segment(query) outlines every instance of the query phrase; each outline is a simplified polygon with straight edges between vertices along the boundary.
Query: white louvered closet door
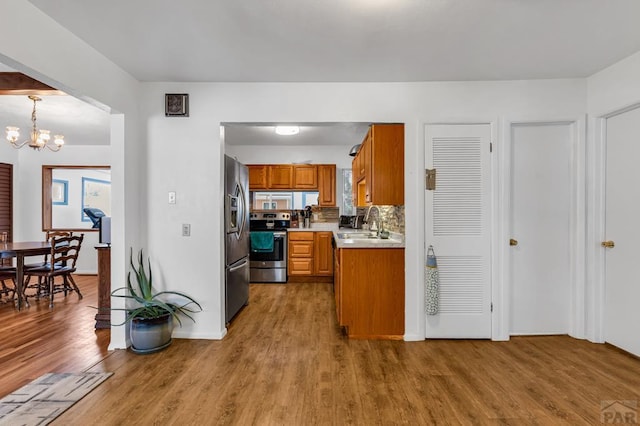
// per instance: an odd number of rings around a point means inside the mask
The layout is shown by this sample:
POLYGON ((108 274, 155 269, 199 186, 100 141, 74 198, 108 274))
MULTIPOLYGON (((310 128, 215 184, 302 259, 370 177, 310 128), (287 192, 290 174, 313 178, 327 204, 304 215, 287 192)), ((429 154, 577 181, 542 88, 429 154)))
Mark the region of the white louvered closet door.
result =
POLYGON ((490 125, 425 125, 425 168, 436 169, 436 189, 425 192, 425 240, 427 245, 433 245, 437 258, 440 281, 439 304, 438 315, 426 315, 426 338, 491 338, 490 218, 490 125))

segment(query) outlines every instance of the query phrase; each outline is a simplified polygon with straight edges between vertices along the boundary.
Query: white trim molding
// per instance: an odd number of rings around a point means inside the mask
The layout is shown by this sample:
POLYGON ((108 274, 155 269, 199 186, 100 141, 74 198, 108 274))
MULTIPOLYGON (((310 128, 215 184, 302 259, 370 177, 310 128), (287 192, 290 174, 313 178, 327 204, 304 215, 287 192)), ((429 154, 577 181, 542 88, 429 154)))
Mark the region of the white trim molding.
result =
POLYGON ((495 217, 496 244, 495 253, 496 280, 499 284, 504 307, 501 313, 501 322, 503 326, 499 331, 501 340, 508 340, 510 333, 509 327, 511 314, 510 303, 511 290, 507 279, 511 274, 511 253, 508 246, 510 227, 509 214, 511 206, 510 185, 512 175, 511 162, 512 128, 516 126, 533 125, 569 125, 571 130, 570 171, 571 198, 570 203, 570 308, 569 334, 574 338, 586 338, 586 265, 585 243, 587 226, 586 199, 586 144, 585 117, 567 119, 535 119, 505 120, 502 124, 502 143, 498 146, 500 163, 496 195, 496 204, 498 211, 495 217))

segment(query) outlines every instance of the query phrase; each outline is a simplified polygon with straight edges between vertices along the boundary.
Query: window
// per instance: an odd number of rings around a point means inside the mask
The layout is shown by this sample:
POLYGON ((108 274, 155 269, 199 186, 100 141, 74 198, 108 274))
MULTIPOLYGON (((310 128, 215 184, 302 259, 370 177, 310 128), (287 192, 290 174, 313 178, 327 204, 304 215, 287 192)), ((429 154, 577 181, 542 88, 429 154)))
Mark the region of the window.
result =
POLYGON ((251 194, 252 206, 257 209, 270 210, 268 209, 281 210, 298 210, 303 209, 308 205, 317 205, 318 203, 319 192, 315 191, 311 192, 296 191, 292 192, 264 192, 256 191, 251 194))
POLYGON ((91 231, 92 222, 83 220, 83 216, 79 214, 83 207, 84 199, 90 200, 91 203, 102 203, 100 209, 110 216, 110 183, 108 193, 109 202, 104 202, 96 199, 96 194, 104 194, 104 191, 93 191, 85 198, 85 190, 91 190, 96 189, 94 185, 83 184, 83 177, 109 183, 111 179, 110 166, 67 165, 43 165, 42 170, 42 230, 68 230, 91 231), (66 198, 66 202, 62 201, 66 198))
POLYGON ((52 184, 52 205, 68 205, 68 180, 53 179, 52 184))
POLYGON ((106 216, 111 216, 111 182, 87 177, 82 177, 82 200, 80 212, 82 222, 91 222, 90 218, 84 213, 84 208, 96 208, 102 210, 106 216))
POLYGON ((343 181, 342 190, 342 215, 354 215, 353 197, 352 186, 352 169, 342 169, 342 183, 343 181))

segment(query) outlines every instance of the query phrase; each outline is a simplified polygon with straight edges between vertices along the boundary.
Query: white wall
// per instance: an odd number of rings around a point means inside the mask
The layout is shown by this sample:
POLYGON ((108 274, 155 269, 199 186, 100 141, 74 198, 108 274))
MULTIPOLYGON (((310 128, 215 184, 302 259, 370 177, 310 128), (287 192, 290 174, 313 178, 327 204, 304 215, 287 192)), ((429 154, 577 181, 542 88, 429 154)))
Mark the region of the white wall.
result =
POLYGON ((604 115, 634 104, 640 101, 640 78, 638 73, 640 70, 640 51, 629 57, 595 74, 587 79, 588 99, 588 112, 591 116, 596 117, 604 115))
MULTIPOLYGON (((224 148, 216 129, 223 122, 405 122, 406 285, 406 340, 424 339, 423 288, 424 230, 423 157, 423 123, 428 122, 490 122, 495 124, 525 117, 551 119, 584 116, 586 103, 585 80, 549 80, 542 81, 409 83, 249 83, 245 84, 169 83, 144 83, 140 109, 148 128, 148 209, 148 245, 152 259, 161 270, 164 281, 172 287, 187 292, 202 302, 205 309, 195 324, 187 324, 175 334, 180 336, 218 338, 225 334, 224 320, 220 308, 223 304, 224 272, 222 226, 222 156, 224 148), (161 101, 164 93, 190 93, 190 118, 165 118, 161 101), (180 232, 181 223, 191 223, 192 237, 181 237, 180 232), (176 191, 178 202, 174 206, 167 203, 167 191, 176 191)), ((503 135, 495 134, 498 149, 503 135)))

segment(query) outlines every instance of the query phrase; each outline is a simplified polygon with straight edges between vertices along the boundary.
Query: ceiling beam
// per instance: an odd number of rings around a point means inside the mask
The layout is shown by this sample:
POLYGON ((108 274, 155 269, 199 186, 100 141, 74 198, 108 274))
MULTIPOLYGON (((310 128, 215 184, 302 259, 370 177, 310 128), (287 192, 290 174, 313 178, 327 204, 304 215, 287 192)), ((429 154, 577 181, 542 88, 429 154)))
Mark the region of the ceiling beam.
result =
POLYGON ((24 74, 17 72, 0 72, 0 95, 61 95, 65 93, 30 77, 24 74))

